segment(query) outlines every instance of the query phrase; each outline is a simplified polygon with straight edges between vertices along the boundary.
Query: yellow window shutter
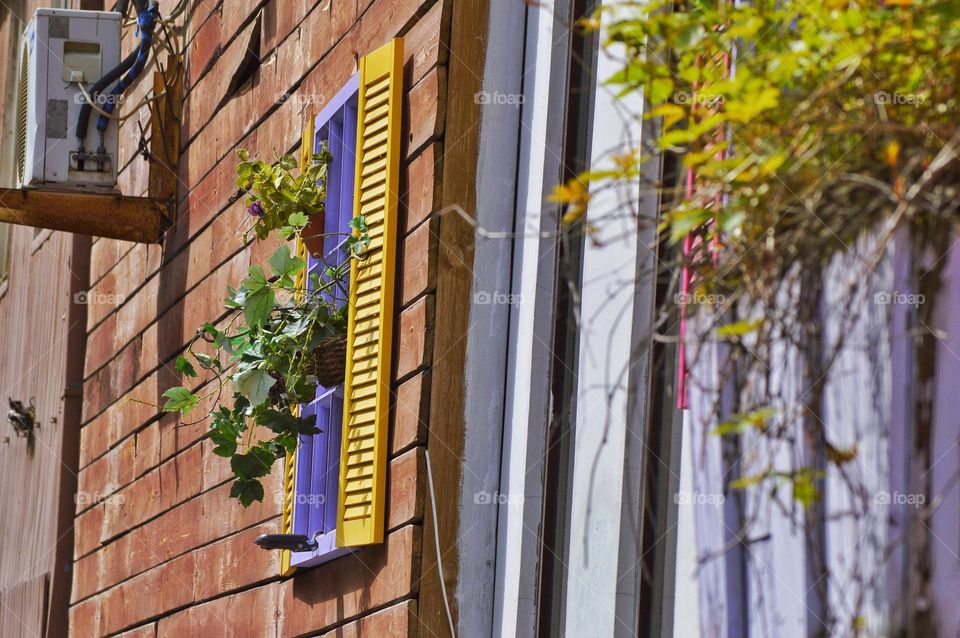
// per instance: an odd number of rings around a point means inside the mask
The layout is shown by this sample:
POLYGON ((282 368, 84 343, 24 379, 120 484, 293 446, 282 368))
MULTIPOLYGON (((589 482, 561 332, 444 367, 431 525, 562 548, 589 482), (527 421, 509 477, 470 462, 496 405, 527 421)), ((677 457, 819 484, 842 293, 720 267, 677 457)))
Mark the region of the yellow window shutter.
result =
POLYGON ((393 329, 401 123, 403 47, 402 39, 395 39, 360 60, 360 71, 354 205, 354 217, 364 216, 371 241, 363 259, 352 261, 348 318, 347 364, 344 393, 344 427, 342 440, 337 528, 337 544, 343 548, 382 542, 384 537, 391 360, 393 329))
MULTIPOLYGON (((293 533, 293 506, 295 486, 296 458, 296 452, 286 454, 283 472, 283 484, 281 526, 281 533, 288 534, 293 533)), ((300 169, 305 171, 311 160, 314 135, 314 117, 307 118, 302 135, 300 162, 300 169)), ((295 572, 296 568, 290 565, 292 556, 290 550, 281 550, 280 576, 288 576, 295 572)), ((307 273, 305 268, 298 273, 295 284, 295 294, 298 301, 306 294, 307 282, 307 273)), ((307 252, 305 244, 301 239, 297 238, 296 243, 297 256, 307 263, 307 252)), ((299 405, 291 409, 295 415, 299 415, 299 405)))

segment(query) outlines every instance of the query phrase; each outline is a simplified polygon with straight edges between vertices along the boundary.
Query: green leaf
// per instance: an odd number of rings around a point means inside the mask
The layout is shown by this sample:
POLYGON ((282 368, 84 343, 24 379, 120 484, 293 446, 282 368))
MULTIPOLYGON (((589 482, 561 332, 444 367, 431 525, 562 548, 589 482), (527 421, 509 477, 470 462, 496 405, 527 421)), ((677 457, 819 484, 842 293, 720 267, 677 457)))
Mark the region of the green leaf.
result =
POLYGON ((270 409, 264 411, 258 418, 258 423, 268 428, 277 434, 290 433, 301 435, 311 435, 321 433, 315 424, 316 420, 316 415, 311 415, 305 418, 301 418, 294 415, 288 411, 282 411, 270 409))
POLYGON ((262 502, 264 495, 264 490, 260 481, 253 479, 245 479, 247 480, 236 479, 231 487, 230 496, 237 499, 244 507, 248 507, 255 501, 262 502))
POLYGON ((717 329, 717 337, 728 337, 741 336, 756 331, 764 322, 762 318, 755 320, 743 320, 730 324, 722 326, 717 329))
POLYGON ((268 287, 262 287, 247 296, 243 307, 245 322, 252 327, 259 327, 264 325, 269 318, 276 302, 274 291, 268 287))
POLYGON ((284 278, 292 278, 303 269, 305 263, 301 258, 292 256, 288 246, 284 245, 278 248, 269 260, 270 265, 274 274, 279 277, 284 278))
POLYGON ((726 421, 717 426, 711 433, 720 436, 731 433, 740 433, 748 430, 752 428, 762 432, 766 429, 766 421, 772 417, 777 411, 772 408, 764 408, 750 413, 736 414, 726 421))
POLYGON ((268 400, 270 390, 277 381, 265 370, 261 368, 255 368, 238 374, 233 376, 233 381, 236 391, 248 399, 252 407, 256 407, 264 403, 268 400))
POLYGON ((194 367, 184 356, 181 355, 176 358, 175 367, 180 374, 184 374, 190 377, 197 377, 198 375, 194 367))
POLYGON ((309 221, 309 217, 305 213, 301 212, 297 212, 290 215, 287 222, 289 225, 297 228, 301 228, 307 225, 309 221))
POLYGON ((253 265, 248 268, 248 276, 242 283, 249 293, 255 292, 267 286, 268 284, 268 280, 262 267, 258 265, 253 265))
POLYGON ((348 225, 350 229, 363 233, 368 231, 368 227, 365 220, 365 216, 360 215, 351 219, 348 225))
POLYGON ((206 355, 202 353, 194 353, 194 356, 198 362, 203 368, 210 369, 215 368, 220 369, 220 361, 218 358, 206 355))
POLYGON ((808 469, 804 469, 797 473, 793 478, 792 482, 794 499, 808 509, 819 499, 820 493, 816 486, 816 481, 820 473, 813 472, 808 469))
POLYGON ((226 307, 233 309, 242 308, 247 294, 247 289, 243 288, 238 289, 228 286, 227 289, 227 295, 224 302, 226 307))
POLYGON ((269 449, 262 443, 252 447, 247 453, 234 455, 231 461, 231 467, 238 478, 243 479, 256 478, 264 476, 270 473, 272 466, 276 459, 274 452, 269 449))
POLYGON ((234 354, 234 348, 231 340, 226 334, 221 332, 222 333, 217 333, 214 339, 214 346, 230 354, 234 354))
POLYGON ((653 104, 659 104, 668 100, 672 95, 674 88, 674 84, 671 78, 656 78, 650 82, 649 93, 648 100, 653 104))
POLYGON ((237 446, 237 440, 240 435, 242 427, 242 421, 237 421, 234 414, 224 406, 213 414, 213 421, 209 437, 215 444, 214 454, 225 457, 231 457, 236 454, 237 446))
POLYGON ((176 387, 168 389, 161 395, 167 399, 162 409, 166 412, 174 412, 179 411, 184 416, 188 415, 190 411, 194 408, 199 401, 198 397, 185 387, 176 387))
POLYGON ((751 475, 741 477, 730 482, 730 487, 733 489, 745 489, 759 484, 769 476, 765 473, 761 474, 751 475))

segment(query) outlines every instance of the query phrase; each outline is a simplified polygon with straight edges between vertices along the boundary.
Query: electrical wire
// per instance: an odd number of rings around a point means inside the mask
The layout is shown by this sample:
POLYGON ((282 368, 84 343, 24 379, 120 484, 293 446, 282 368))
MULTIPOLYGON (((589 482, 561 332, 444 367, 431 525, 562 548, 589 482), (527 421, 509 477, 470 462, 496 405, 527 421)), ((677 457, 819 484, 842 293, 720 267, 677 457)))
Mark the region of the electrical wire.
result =
POLYGON ((189 4, 189 0, 180 0, 177 6, 171 11, 167 17, 167 20, 173 21, 186 9, 189 4))
POLYGON ((81 83, 78 86, 86 101, 91 104, 91 109, 96 112, 101 116, 120 122, 124 121, 137 114, 140 108, 149 103, 159 99, 167 94, 168 90, 166 89, 154 95, 148 95, 135 105, 129 108, 129 112, 124 115, 120 115, 108 112, 98 106, 89 92, 81 83))
POLYGON ((436 499, 429 450, 425 450, 425 455, 428 483, 433 523, 433 528, 440 586, 445 609, 449 625, 450 633, 452 638, 457 636, 453 620, 447 593, 442 562, 442 555, 440 547, 436 505, 436 499))

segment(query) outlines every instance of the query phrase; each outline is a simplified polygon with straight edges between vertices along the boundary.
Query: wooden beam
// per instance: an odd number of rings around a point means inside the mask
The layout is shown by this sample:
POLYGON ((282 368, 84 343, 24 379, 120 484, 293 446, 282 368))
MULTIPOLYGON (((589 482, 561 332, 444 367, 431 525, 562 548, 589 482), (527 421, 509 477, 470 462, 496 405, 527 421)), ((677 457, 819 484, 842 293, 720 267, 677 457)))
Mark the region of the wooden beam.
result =
POLYGON ((69 191, 0 188, 0 222, 143 243, 159 243, 166 224, 166 202, 160 202, 151 198, 69 191))
MULTIPOLYGON (((443 596, 444 587, 448 593, 454 625, 458 623, 457 593, 459 572, 458 540, 467 530, 461 529, 460 506, 474 506, 462 503, 460 489, 463 471, 466 348, 471 302, 475 235, 474 227, 457 214, 439 217, 439 231, 433 352, 442 355, 434 358, 432 370, 428 446, 434 481, 438 525, 436 530, 431 516, 424 516, 418 627, 419 638, 450 635, 443 596), (428 546, 435 533, 438 537, 444 572, 440 574, 436 552, 428 546)), ((441 47, 449 51, 448 81, 444 108, 437 107, 445 116, 442 162, 442 209, 456 204, 467 210, 476 210, 476 177, 479 152, 480 108, 474 96, 483 88, 476 70, 484 68, 486 50, 489 0, 466 1, 444 0, 443 9, 449 30, 442 36, 441 47)))
POLYGON ((181 120, 183 100, 183 68, 179 57, 168 54, 162 71, 155 72, 153 94, 158 97, 151 110, 150 141, 150 153, 152 157, 149 166, 149 196, 160 200, 174 202, 177 194, 178 180, 177 170, 179 156, 181 120))

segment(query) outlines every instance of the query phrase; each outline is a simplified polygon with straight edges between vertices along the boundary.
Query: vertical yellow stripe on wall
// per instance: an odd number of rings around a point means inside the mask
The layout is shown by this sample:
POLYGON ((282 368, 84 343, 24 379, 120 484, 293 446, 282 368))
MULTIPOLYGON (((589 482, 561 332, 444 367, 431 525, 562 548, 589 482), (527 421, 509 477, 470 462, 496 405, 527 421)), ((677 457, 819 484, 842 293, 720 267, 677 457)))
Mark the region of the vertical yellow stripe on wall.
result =
MULTIPOLYGON (((293 511, 295 484, 296 462, 296 452, 286 454, 283 472, 283 504, 281 522, 281 533, 288 534, 293 533, 293 511)), ((302 134, 300 161, 301 171, 305 170, 313 155, 314 135, 314 118, 309 115, 302 134)), ((291 574, 297 569, 291 566, 291 552, 287 550, 281 550, 280 576, 286 576, 291 574)), ((307 279, 306 266, 298 275, 295 283, 297 300, 301 300, 306 293, 307 279)), ((296 254, 307 264, 307 253, 305 244, 298 238, 296 242, 296 254)), ((292 409, 295 414, 299 414, 299 406, 292 409)))
POLYGON ((362 260, 352 260, 348 320, 347 364, 344 391, 344 425, 342 441, 337 528, 337 544, 343 548, 382 542, 384 537, 391 360, 392 349, 401 120, 403 45, 401 39, 395 39, 360 60, 360 70, 354 206, 354 217, 363 216, 369 229, 370 245, 362 260))

